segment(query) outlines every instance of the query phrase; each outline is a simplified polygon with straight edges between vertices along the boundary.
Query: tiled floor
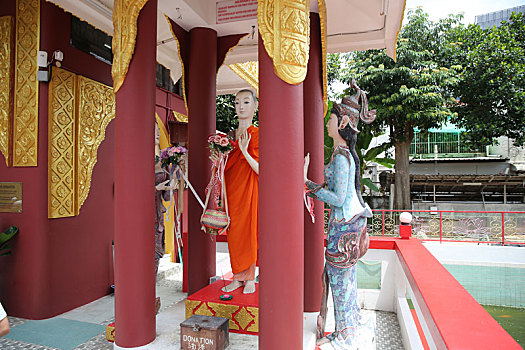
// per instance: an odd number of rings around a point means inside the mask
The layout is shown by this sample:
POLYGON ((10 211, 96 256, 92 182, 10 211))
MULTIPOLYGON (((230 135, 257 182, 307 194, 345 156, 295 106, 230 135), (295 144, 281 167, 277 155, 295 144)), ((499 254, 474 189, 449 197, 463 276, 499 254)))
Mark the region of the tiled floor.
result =
MULTIPOLYGON (((8 336, 0 339, 0 350, 16 350, 20 349, 35 350, 108 350, 113 349, 113 343, 108 342, 105 338, 105 331, 102 327, 113 321, 113 310, 114 300, 112 294, 54 318, 42 321, 30 321, 18 318, 9 317, 12 330, 8 336), (74 330, 78 336, 72 336, 74 330), (40 338, 37 332, 42 332, 40 338), (54 336, 53 331, 58 332, 54 336), (56 331, 59 326, 60 332, 56 331)), ((180 268, 160 270, 162 275, 157 284, 157 293, 161 296, 162 302, 161 311, 157 317, 157 339, 145 348, 150 349, 180 349, 179 340, 180 335, 178 325, 184 317, 184 302, 186 295, 181 290, 180 268)), ((376 350, 402 350, 403 348, 398 321, 394 313, 364 310, 364 312, 375 314, 376 324, 376 350)), ((257 337, 245 335, 230 333, 230 345, 228 350, 243 350, 257 347, 257 337)), ((329 326, 330 319, 327 320, 327 331, 329 326)))

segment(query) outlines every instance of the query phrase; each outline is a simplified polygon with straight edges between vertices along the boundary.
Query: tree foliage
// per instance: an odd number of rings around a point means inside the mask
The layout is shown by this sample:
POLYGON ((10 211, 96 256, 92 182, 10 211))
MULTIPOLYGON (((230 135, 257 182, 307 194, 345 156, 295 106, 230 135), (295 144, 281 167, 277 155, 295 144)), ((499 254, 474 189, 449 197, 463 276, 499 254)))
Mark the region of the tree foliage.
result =
POLYGON ((230 94, 228 95, 220 95, 216 97, 216 129, 225 133, 235 130, 238 126, 238 120, 236 117, 235 106, 234 101, 236 95, 230 94))
POLYGON ((477 145, 485 145, 493 143, 496 137, 505 136, 515 139, 515 144, 524 145, 525 139, 525 18, 522 12, 512 15, 508 22, 503 22, 500 27, 495 27, 484 30, 474 24, 467 26, 461 25, 451 28, 447 33, 448 45, 442 56, 443 63, 450 65, 461 65, 460 80, 453 90, 457 101, 452 108, 456 113, 452 121, 459 126, 467 129, 466 138, 477 145))
MULTIPOLYGON (((216 97, 216 129, 225 133, 228 133, 232 131, 237 129, 238 125, 238 119, 236 115, 235 106, 235 94, 230 94, 228 95, 220 95, 216 97)), ((256 111, 253 121, 254 125, 258 126, 258 111, 256 111)))
MULTIPOLYGON (((408 11, 408 22, 401 30, 398 41, 396 62, 387 56, 385 50, 370 50, 351 54, 347 63, 339 66, 341 74, 339 80, 347 84, 355 77, 362 90, 368 91, 370 107, 377 109, 376 127, 390 129, 390 139, 396 150, 395 168, 396 172, 396 208, 403 209, 410 209, 410 196, 408 162, 408 148, 414 136, 414 128, 418 128, 423 132, 431 128, 440 126, 452 113, 449 107, 454 101, 451 97, 451 90, 458 80, 458 74, 455 66, 444 67, 436 60, 444 24, 438 25, 428 19, 428 15, 421 10, 408 11)), ((343 94, 348 95, 354 92, 347 89, 343 94)))

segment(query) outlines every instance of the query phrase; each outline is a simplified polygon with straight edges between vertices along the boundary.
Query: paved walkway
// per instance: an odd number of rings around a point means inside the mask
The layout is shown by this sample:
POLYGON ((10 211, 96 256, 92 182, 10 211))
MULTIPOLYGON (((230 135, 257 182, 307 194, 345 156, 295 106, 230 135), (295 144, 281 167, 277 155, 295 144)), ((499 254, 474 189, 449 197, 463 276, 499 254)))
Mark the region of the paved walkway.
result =
MULTIPOLYGON (((114 320, 114 295, 108 295, 98 300, 53 318, 45 320, 27 320, 13 317, 9 317, 11 331, 9 335, 0 339, 0 349, 5 350, 32 349, 37 350, 100 350, 113 349, 113 343, 108 342, 105 337, 105 326, 114 320)), ((157 337, 154 342, 142 348, 151 350, 180 349, 180 329, 179 325, 184 319, 186 294, 182 292, 182 272, 179 264, 173 264, 169 262, 169 258, 163 258, 159 270, 159 281, 157 285, 157 295, 161 296, 162 306, 157 318, 157 337)), ((393 350, 403 349, 399 325, 395 314, 387 312, 362 310, 376 319, 376 349, 393 350)), ((257 336, 230 333, 230 345, 227 350, 257 349, 257 336)), ((227 253, 217 252, 217 273, 222 274, 229 269, 229 262, 227 253)), ((333 330, 333 312, 329 311, 327 323, 327 331, 333 330)), ((310 316, 306 315, 305 318, 310 317, 309 326, 305 325, 305 329, 315 327, 315 315, 310 316)))

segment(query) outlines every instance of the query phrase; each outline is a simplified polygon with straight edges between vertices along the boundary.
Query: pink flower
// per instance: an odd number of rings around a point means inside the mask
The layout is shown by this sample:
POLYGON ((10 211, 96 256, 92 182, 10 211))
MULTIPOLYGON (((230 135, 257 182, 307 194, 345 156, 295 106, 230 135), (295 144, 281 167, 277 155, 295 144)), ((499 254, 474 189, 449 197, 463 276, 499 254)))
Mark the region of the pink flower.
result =
POLYGON ((215 136, 216 135, 210 135, 208 139, 208 143, 214 142, 215 136))
POLYGON ((214 141, 216 144, 220 144, 221 138, 221 136, 219 135, 215 135, 214 140, 214 141))
POLYGON ((226 146, 230 143, 229 142, 228 138, 224 137, 220 140, 220 145, 222 146, 226 146))
POLYGON ((172 147, 168 149, 168 154, 169 156, 173 156, 176 153, 178 153, 176 147, 172 147))

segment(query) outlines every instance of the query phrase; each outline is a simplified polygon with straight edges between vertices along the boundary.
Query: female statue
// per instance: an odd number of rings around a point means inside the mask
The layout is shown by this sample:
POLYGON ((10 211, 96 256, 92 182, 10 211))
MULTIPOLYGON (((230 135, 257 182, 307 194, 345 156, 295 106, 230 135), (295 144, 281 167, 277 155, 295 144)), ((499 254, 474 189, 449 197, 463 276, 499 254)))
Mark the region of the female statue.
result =
MULTIPOLYGON (((163 200, 166 201, 170 200, 169 190, 174 189, 175 185, 174 184, 170 185, 170 174, 162 168, 160 158, 155 164, 155 276, 157 276, 160 258, 164 257, 165 251, 165 238, 164 215, 166 209, 163 204, 163 200)), ((159 157, 161 152, 160 147, 160 132, 157 123, 155 123, 155 155, 159 157)), ((160 297, 156 297, 155 306, 156 314, 161 306, 160 297)))
POLYGON ((317 184, 307 179, 306 175, 310 156, 305 157, 305 183, 309 190, 310 196, 329 204, 331 209, 328 227, 327 244, 325 254, 326 261, 323 276, 323 298, 320 317, 318 321, 318 344, 330 343, 334 349, 352 349, 367 342, 372 342, 375 332, 371 323, 362 323, 357 297, 356 262, 368 250, 368 237, 366 231, 366 218, 372 216, 372 212, 361 196, 359 162, 355 147, 358 132, 357 125, 360 117, 369 124, 376 117, 374 112, 369 113, 367 109, 366 97, 352 80, 352 85, 357 91, 356 95, 343 98, 341 104, 334 104, 327 126, 328 134, 334 141, 334 149, 330 163, 324 168, 325 183, 317 184), (324 338, 324 328, 326 313, 326 301, 328 284, 332 289, 335 312, 336 330, 324 338), (363 107, 359 113, 359 97, 362 101, 363 107))

